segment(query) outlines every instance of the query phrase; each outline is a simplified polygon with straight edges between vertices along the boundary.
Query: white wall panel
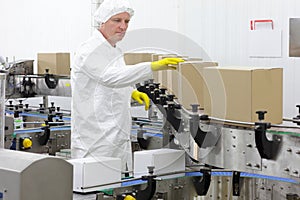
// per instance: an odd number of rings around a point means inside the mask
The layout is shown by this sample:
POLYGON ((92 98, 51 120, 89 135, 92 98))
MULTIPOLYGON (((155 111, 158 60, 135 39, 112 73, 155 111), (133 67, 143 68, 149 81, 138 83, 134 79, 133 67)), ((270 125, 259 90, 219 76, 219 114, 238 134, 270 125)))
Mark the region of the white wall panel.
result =
POLYGON ((288 55, 288 17, 300 17, 300 2, 296 0, 291 0, 287 1, 281 0, 248 0, 244 1, 236 0, 190 0, 185 6, 186 13, 185 17, 186 24, 182 25, 186 34, 190 36, 203 46, 212 60, 218 61, 222 65, 262 66, 267 67, 279 66, 284 68, 284 117, 294 117, 298 112, 295 107, 296 104, 300 104, 300 91, 299 93, 300 82, 297 77, 300 77, 300 58, 289 58, 288 55), (272 19, 274 22, 274 29, 282 30, 282 58, 250 58, 248 55, 248 46, 250 23, 251 19, 272 19), (197 19, 197 25, 191 22, 193 19, 197 19))
POLYGON ((147 28, 158 28, 171 30, 176 31, 178 26, 178 5, 177 1, 171 0, 163 0, 165 1, 157 0, 153 0, 149 1, 147 0, 131 0, 131 6, 135 9, 135 13, 130 23, 129 30, 147 28))
POLYGON ((36 60, 36 56, 38 52, 70 52, 73 54, 77 46, 90 35, 91 17, 90 11, 91 5, 90 1, 55 0, 48 1, 26 0, 18 0, 14 1, 8 0, 0 0, 0 6, 1 10, 0 15, 0 23, 1 27, 0 32, 0 52, 3 56, 8 57, 11 62, 14 56, 16 60, 21 59, 32 59, 36 60))

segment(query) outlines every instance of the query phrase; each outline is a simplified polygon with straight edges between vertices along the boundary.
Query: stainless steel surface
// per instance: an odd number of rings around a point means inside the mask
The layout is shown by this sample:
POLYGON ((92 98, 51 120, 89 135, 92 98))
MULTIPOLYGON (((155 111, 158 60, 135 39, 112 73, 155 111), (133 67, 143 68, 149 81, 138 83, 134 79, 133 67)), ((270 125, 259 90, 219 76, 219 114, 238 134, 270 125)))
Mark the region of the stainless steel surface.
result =
MULTIPOLYGON (((299 195, 300 198, 300 188, 299 184, 295 184, 282 181, 275 181, 270 179, 246 177, 241 177, 239 182, 240 186, 240 196, 233 196, 233 180, 231 176, 223 175, 211 177, 211 183, 206 195, 202 196, 198 196, 195 190, 194 183, 194 176, 187 176, 170 179, 166 179, 160 178, 157 182, 157 186, 153 200, 227 200, 285 200, 288 194, 299 195)), ((113 189, 113 196, 101 195, 101 199, 116 199, 116 196, 126 193, 145 188, 147 184, 138 184, 136 185, 122 187, 113 189)), ((96 200, 96 194, 73 194, 73 200, 96 200)))
POLYGON ((5 136, 8 136, 13 135, 14 131, 14 117, 12 116, 5 116, 5 136))
MULTIPOLYGON (((278 156, 275 160, 271 160, 263 159, 262 162, 263 166, 264 166, 262 171, 263 173, 267 173, 267 171, 277 175, 277 176, 284 177, 288 177, 300 181, 300 145, 299 147, 300 141, 300 137, 295 136, 286 134, 281 134, 282 136, 282 143, 278 156)), ((280 131, 276 133, 280 134, 280 131)), ((275 134, 276 132, 272 133, 275 134)))
POLYGON ((45 80, 43 79, 36 79, 37 91, 36 90, 37 95, 41 95, 56 96, 60 96, 71 97, 71 90, 70 79, 66 78, 61 78, 63 79, 59 79, 58 84, 55 89, 49 89, 47 85, 45 84, 45 80))
POLYGON ((10 75, 7 77, 6 96, 8 98, 24 98, 30 97, 47 95, 52 96, 60 96, 71 97, 71 91, 70 78, 65 76, 56 76, 54 77, 58 80, 57 84, 55 88, 49 88, 46 83, 45 80, 45 76, 33 75, 10 75))
POLYGON ((13 151, 4 149, 0 149, 0 193, 2 193, 4 200, 54 200, 71 200, 73 195, 72 192, 72 177, 73 173, 71 164, 61 159, 44 155, 28 153, 17 151, 13 151))
MULTIPOLYGON (((25 123, 23 123, 24 129, 14 129, 14 118, 13 114, 5 116, 5 124, 6 128, 5 133, 5 145, 4 145, 6 149, 13 149, 21 151, 37 153, 46 153, 51 155, 55 155, 57 151, 58 152, 63 149, 70 149, 71 145, 71 130, 69 121, 65 121, 59 124, 59 126, 50 126, 50 133, 49 138, 46 142, 46 144, 41 144, 40 138, 45 134, 45 127, 42 126, 48 118, 47 114, 44 114, 32 112, 33 113, 22 113, 22 118, 25 123), (22 142, 25 138, 31 140, 32 144, 29 148, 24 148, 22 142)), ((53 119, 54 122, 49 125, 54 125, 55 119, 53 119)))
POLYGON ((73 200, 96 200, 96 194, 84 194, 74 193, 73 196, 73 200))
POLYGON ((247 123, 227 122, 224 124, 214 121, 199 121, 199 127, 205 132, 207 132, 206 136, 203 142, 203 146, 199 147, 191 135, 190 122, 193 118, 191 116, 199 114, 183 110, 175 111, 180 113, 181 124, 178 132, 167 122, 163 124, 163 135, 167 140, 169 142, 170 135, 174 135, 178 145, 178 147, 184 149, 191 158, 209 166, 227 169, 260 174, 265 175, 274 175, 285 178, 290 178, 300 182, 300 151, 299 147, 300 143, 300 139, 299 128, 287 129, 282 126, 273 126, 272 130, 268 130, 266 134, 267 139, 271 141, 274 135, 279 136, 280 140, 280 146, 275 150, 278 150, 278 155, 273 159, 268 159, 262 158, 256 146, 256 141, 253 123, 247 123))
POLYGON ((56 152, 58 152, 63 149, 70 149, 71 144, 70 143, 71 131, 69 127, 69 130, 50 130, 50 137, 48 141, 45 145, 41 145, 39 142, 39 137, 43 135, 45 133, 41 131, 36 132, 38 131, 34 128, 31 132, 29 128, 28 131, 23 133, 19 133, 14 135, 6 135, 6 139, 5 146, 6 149, 10 149, 13 142, 15 139, 16 145, 16 150, 35 153, 46 153, 50 155, 55 155, 56 152), (29 148, 23 148, 21 142, 24 138, 29 138, 32 142, 32 146, 29 148))
POLYGON ((5 108, 5 92, 6 78, 6 74, 2 73, 0 73, 0 149, 4 148, 4 139, 5 135, 4 128, 5 122, 4 118, 5 108))
POLYGON ((24 60, 20 60, 9 63, 10 67, 9 68, 9 74, 18 75, 32 75, 33 73, 33 64, 34 60, 28 60, 22 59, 24 60))
MULTIPOLYGON (((300 138, 292 135, 285 134, 281 135, 282 139, 277 156, 274 160, 268 159, 262 159, 256 147, 255 140, 255 134, 253 130, 230 128, 223 127, 221 136, 215 147, 202 159, 200 159, 201 162, 212 166, 246 172, 250 172, 272 176, 274 175, 286 178, 291 178, 299 182, 300 182, 299 176, 300 156, 299 148, 300 138)), ((272 135, 281 133, 279 132, 273 132, 271 133, 267 133, 267 137, 271 138, 272 135)), ((202 150, 199 149, 200 155, 202 150)))
MULTIPOLYGON (((185 150, 190 157, 204 164, 215 167, 227 169, 273 176, 275 175, 284 178, 290 178, 296 181, 300 182, 300 147, 299 149, 300 139, 299 128, 287 129, 281 126, 274 127, 266 132, 266 137, 271 141, 274 135, 280 136, 281 140, 278 149, 278 155, 273 159, 262 159, 256 146, 256 143, 254 127, 239 124, 231 125, 212 122, 199 122, 199 127, 204 131, 209 131, 204 141, 206 145, 205 147, 199 148, 191 134, 189 124, 190 116, 194 113, 182 111, 181 116, 181 125, 180 132, 178 132, 172 127, 170 123, 165 122, 161 125, 163 132, 163 147, 172 148, 180 148, 185 150), (174 141, 170 142, 171 135, 175 136, 174 141)), ((189 164, 193 164, 193 162, 186 162, 189 164)))

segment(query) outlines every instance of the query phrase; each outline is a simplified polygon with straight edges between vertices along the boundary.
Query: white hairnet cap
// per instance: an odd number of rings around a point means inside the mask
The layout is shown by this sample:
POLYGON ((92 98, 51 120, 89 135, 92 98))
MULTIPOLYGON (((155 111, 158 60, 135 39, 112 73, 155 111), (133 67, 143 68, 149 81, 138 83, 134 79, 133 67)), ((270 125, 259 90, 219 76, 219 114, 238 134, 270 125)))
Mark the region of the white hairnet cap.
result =
POLYGON ((134 11, 130 4, 127 0, 104 0, 100 5, 98 9, 95 11, 94 16, 95 21, 100 25, 102 23, 104 23, 113 16, 120 13, 125 12, 129 13, 129 14, 131 18, 134 14, 134 11))

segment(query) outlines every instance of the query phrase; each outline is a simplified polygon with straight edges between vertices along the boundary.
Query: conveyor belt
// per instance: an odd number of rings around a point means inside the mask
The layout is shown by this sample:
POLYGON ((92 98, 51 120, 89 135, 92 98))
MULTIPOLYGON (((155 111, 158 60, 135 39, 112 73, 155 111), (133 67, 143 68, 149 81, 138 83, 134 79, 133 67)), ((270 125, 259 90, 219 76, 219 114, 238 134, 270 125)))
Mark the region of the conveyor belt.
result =
MULTIPOLYGON (((14 131, 14 134, 20 134, 29 133, 33 133, 44 132, 43 128, 32 128, 30 129, 18 129, 14 131)), ((52 126, 54 127, 50 127, 50 131, 62 131, 71 130, 71 126, 56 126, 58 127, 52 126)))
MULTIPOLYGON (((163 134, 162 133, 152 132, 150 132, 154 130, 150 129, 145 128, 145 130, 143 127, 143 130, 147 131, 143 134, 146 136, 153 137, 163 138, 163 134)), ((132 129, 131 132, 132 135, 137 135, 137 129, 132 129)))
MULTIPOLYGON (((242 172, 241 171, 240 177, 251 178, 264 179, 277 181, 281 182, 285 182, 289 183, 298 184, 300 185, 300 182, 297 181, 292 179, 286 178, 277 177, 273 176, 269 176, 257 174, 242 172)), ((148 182, 140 179, 136 180, 136 179, 134 180, 129 180, 124 182, 123 181, 121 185, 122 187, 136 185, 147 183, 148 182)), ((218 177, 223 176, 228 177, 232 177, 233 172, 221 172, 223 171, 218 172, 214 171, 210 173, 212 174, 210 175, 218 177)), ((204 175, 200 172, 187 172, 186 171, 185 176, 189 177, 198 176, 202 176, 204 175)), ((162 177, 161 177, 162 179, 164 178, 162 177)))
MULTIPOLYGON (((154 121, 142 120, 138 120, 138 122, 146 123, 155 124, 154 126, 149 126, 147 125, 143 126, 143 130, 147 131, 144 134, 145 136, 162 138, 164 136, 163 135, 157 127, 156 125, 160 125, 163 123, 159 121, 155 123, 152 122, 154 121)), ((267 179, 277 181, 292 183, 296 184, 300 184, 300 183, 295 180, 292 179, 273 176, 271 176, 241 172, 241 177, 252 178, 267 179)), ((30 133, 34 132, 39 133, 37 132, 42 132, 44 131, 42 127, 38 128, 26 129, 19 129, 14 131, 14 134, 30 133)), ((269 133, 287 135, 300 137, 299 133, 280 131, 268 130, 269 133)), ((147 182, 139 179, 137 180, 133 180, 123 181, 122 186, 141 184, 147 182)), ((20 115, 25 116, 41 118, 43 118, 47 119, 48 116, 44 114, 36 113, 20 113, 20 115)), ((71 130, 71 126, 53 126, 49 128, 52 131, 67 131, 71 130)), ((232 172, 217 172, 213 171, 211 176, 226 176, 230 177, 232 176, 232 172)), ((202 172, 187 172, 186 171, 185 176, 202 176, 202 172)), ((131 134, 136 135, 137 135, 137 130, 140 126, 134 125, 132 127, 131 134)), ((66 117, 62 119, 69 122, 71 119, 70 117, 66 117)), ((13 111, 6 111, 6 113, 11 114, 13 114, 13 111)))
MULTIPOLYGON (((298 181, 292 179, 279 177, 271 176, 256 174, 253 173, 241 172, 240 176, 242 177, 251 178, 265 179, 277 181, 284 182, 299 184, 300 184, 300 182, 296 182, 298 181)), ((232 173, 234 172, 216 172, 214 171, 210 174, 213 176, 228 176, 232 177, 232 173)), ((204 175, 200 172, 188 172, 184 175, 189 176, 201 176, 204 175)))
MULTIPOLYGON (((24 112, 26 113, 24 113, 22 112, 18 114, 22 116, 33 117, 46 119, 49 117, 45 114, 37 113, 30 113, 24 112)), ((62 120, 66 121, 70 121, 71 119, 71 117, 63 117, 62 120)), ((6 109, 6 114, 12 115, 15 113, 12 111, 7 111, 6 109)), ((54 117, 54 119, 59 119, 58 117, 54 117)))
MULTIPOLYGON (((42 132, 44 131, 42 127, 37 128, 23 129, 18 129, 14 131, 14 134, 31 133, 35 133, 42 132)), ((51 129, 49 130, 54 131, 62 131, 71 130, 71 126, 54 126, 49 128, 51 129)), ((163 137, 161 133, 157 133, 147 132, 145 134, 146 136, 157 137, 161 138, 163 137)), ((136 129, 133 129, 131 132, 131 134, 135 135, 137 134, 136 129)))
POLYGON ((158 121, 151 120, 144 118, 139 118, 135 120, 134 121, 134 122, 139 123, 151 124, 162 125, 163 123, 163 121, 157 120, 158 121))
POLYGON ((281 131, 271 130, 267 130, 268 133, 276 134, 280 135, 284 135, 295 136, 300 137, 300 133, 294 132, 281 131))
MULTIPOLYGON (((146 126, 141 129, 146 130, 153 132, 161 132, 161 128, 158 128, 146 126)), ((135 125, 132 125, 132 129, 135 130, 139 129, 139 127, 135 125)))

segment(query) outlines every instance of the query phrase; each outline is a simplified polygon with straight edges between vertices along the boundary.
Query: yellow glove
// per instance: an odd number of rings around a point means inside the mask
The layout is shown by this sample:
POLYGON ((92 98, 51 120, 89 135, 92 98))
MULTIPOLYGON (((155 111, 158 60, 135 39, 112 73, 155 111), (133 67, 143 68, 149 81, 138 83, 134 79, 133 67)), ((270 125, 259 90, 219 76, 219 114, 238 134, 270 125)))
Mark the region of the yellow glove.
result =
POLYGON ((151 63, 151 67, 153 71, 164 70, 172 69, 175 70, 176 68, 175 64, 176 65, 180 62, 184 62, 184 60, 180 58, 165 58, 157 61, 155 61, 151 63))
POLYGON ((126 200, 136 200, 133 196, 129 195, 128 195, 123 199, 126 200))
POLYGON ((137 91, 139 90, 134 90, 131 95, 131 97, 135 100, 140 104, 143 104, 144 102, 145 106, 145 110, 148 110, 149 109, 150 101, 150 100, 147 94, 142 92, 137 91))

